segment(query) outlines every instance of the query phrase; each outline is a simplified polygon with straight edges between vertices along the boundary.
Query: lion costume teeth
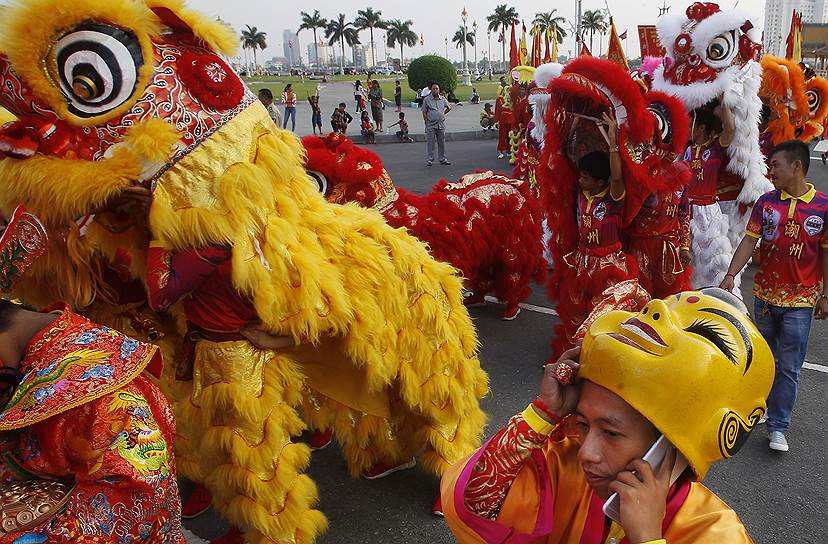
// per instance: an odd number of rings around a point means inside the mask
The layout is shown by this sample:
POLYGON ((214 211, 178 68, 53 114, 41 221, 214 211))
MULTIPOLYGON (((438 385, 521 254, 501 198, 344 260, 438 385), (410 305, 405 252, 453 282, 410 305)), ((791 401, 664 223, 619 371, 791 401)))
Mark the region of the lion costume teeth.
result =
MULTIPOLYGON (((219 359, 208 341, 196 348, 197 368, 206 375, 226 365, 249 365, 228 375, 226 383, 173 381, 168 370, 163 384, 179 417, 178 461, 181 472, 207 485, 221 514, 245 529, 249 542, 312 541, 325 527, 324 516, 314 509, 317 488, 304 472, 310 458, 307 446, 290 442, 304 427, 296 411, 301 403, 306 420, 318 428, 334 428, 353 475, 377 463, 399 463, 418 454, 423 467, 437 474, 479 445, 485 419, 478 402, 487 392, 487 379, 476 356, 477 336, 462 302, 462 284, 453 267, 432 260, 422 242, 388 225, 377 211, 328 204, 307 179, 299 140, 273 126, 266 111, 219 55, 235 48, 236 38, 229 29, 170 0, 61 1, 31 0, 4 11, 0 80, 15 92, 1 94, 0 103, 18 118, 0 136, 23 139, 34 146, 34 156, 0 159, 0 204, 5 212, 24 201, 53 234, 49 257, 37 264, 18 294, 36 303, 60 296, 105 322, 143 339, 149 334, 142 324, 164 322, 162 347, 170 364, 182 337, 171 320, 148 311, 145 299, 114 308, 103 299, 124 301, 107 271, 115 269, 124 281, 144 280, 149 232, 137 222, 103 213, 76 223, 131 185, 141 183, 154 192, 148 221, 154 240, 174 251, 214 244, 232 247, 233 287, 250 298, 266 331, 302 340, 302 349, 275 354, 235 341, 219 359), (70 54, 79 46, 109 62, 106 75, 92 70, 70 54), (229 412, 248 422, 244 429, 212 424, 229 412)), ((172 311, 179 320, 184 314, 179 304, 172 311)))

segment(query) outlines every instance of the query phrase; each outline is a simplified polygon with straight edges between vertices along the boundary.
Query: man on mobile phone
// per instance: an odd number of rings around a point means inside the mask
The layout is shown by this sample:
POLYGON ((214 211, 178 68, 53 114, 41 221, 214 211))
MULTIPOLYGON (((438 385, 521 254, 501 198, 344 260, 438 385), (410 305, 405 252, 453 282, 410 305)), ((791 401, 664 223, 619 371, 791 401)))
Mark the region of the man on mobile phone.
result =
POLYGON ((452 531, 460 543, 496 542, 601 543, 626 539, 631 544, 657 543, 684 544, 746 544, 753 542, 735 512, 700 483, 712 463, 735 455, 765 411, 765 399, 773 381, 773 356, 765 340, 750 320, 739 300, 721 289, 714 288, 649 302, 638 315, 616 310, 594 320, 581 346, 564 353, 556 364, 546 366, 538 397, 472 456, 454 465, 444 476, 441 487, 443 510, 452 531), (641 459, 662 434, 674 445, 655 467, 641 459), (620 497, 620 523, 606 519, 601 506, 615 492, 620 497), (673 484, 670 478, 678 451, 690 463, 673 484))

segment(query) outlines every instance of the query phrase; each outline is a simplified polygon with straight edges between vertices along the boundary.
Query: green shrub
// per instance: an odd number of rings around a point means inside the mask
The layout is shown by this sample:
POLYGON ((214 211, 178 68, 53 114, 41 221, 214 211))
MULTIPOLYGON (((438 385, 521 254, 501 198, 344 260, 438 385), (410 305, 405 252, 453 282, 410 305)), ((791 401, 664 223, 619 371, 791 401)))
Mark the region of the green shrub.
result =
POLYGON ((411 62, 408 71, 408 84, 411 89, 418 92, 427 85, 429 81, 434 81, 440 86, 441 90, 452 91, 457 87, 457 75, 455 69, 449 61, 439 56, 433 55, 426 55, 415 59, 411 62))

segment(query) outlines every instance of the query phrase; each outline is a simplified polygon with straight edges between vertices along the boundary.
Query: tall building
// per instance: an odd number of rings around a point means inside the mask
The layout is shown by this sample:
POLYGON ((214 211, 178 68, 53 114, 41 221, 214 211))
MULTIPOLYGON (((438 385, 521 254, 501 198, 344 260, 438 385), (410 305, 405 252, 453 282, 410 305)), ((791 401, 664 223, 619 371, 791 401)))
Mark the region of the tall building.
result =
POLYGON ((764 38, 764 52, 771 55, 784 56, 786 51, 786 42, 790 29, 793 10, 801 11, 803 23, 821 23, 828 14, 825 9, 826 0, 766 0, 765 11, 764 38))
POLYGON ((321 67, 332 66, 335 59, 334 48, 328 44, 315 46, 313 43, 307 45, 308 61, 308 65, 316 65, 321 67), (319 59, 318 61, 315 54, 318 49, 319 59))
POLYGON ((289 29, 283 29, 283 50, 284 56, 287 60, 290 67, 301 66, 302 64, 302 59, 300 45, 297 33, 289 29))
MULTIPOLYGON (((374 50, 371 49, 370 44, 369 44, 364 47, 365 68, 371 68, 377 66, 377 60, 374 54, 374 50)), ((379 46, 375 40, 375 50, 379 46)))
POLYGON ((365 59, 366 47, 363 45, 355 45, 352 47, 353 61, 353 66, 358 69, 366 68, 366 57, 365 59))

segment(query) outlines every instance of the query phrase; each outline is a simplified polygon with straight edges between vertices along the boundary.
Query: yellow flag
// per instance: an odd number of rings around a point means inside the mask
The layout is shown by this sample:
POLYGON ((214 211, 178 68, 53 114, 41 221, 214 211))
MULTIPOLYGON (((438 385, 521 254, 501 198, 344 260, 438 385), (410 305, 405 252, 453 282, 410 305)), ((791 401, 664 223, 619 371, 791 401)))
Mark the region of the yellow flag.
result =
POLYGON ((622 45, 612 18, 610 18, 610 35, 607 54, 607 59, 618 64, 629 71, 629 66, 622 45))
POLYGON ((522 31, 519 48, 519 63, 524 66, 528 64, 528 53, 526 37, 526 31, 525 24, 522 24, 522 31))
POLYGON ((557 26, 553 26, 552 49, 551 58, 551 62, 558 63, 559 50, 558 47, 558 35, 557 26))

